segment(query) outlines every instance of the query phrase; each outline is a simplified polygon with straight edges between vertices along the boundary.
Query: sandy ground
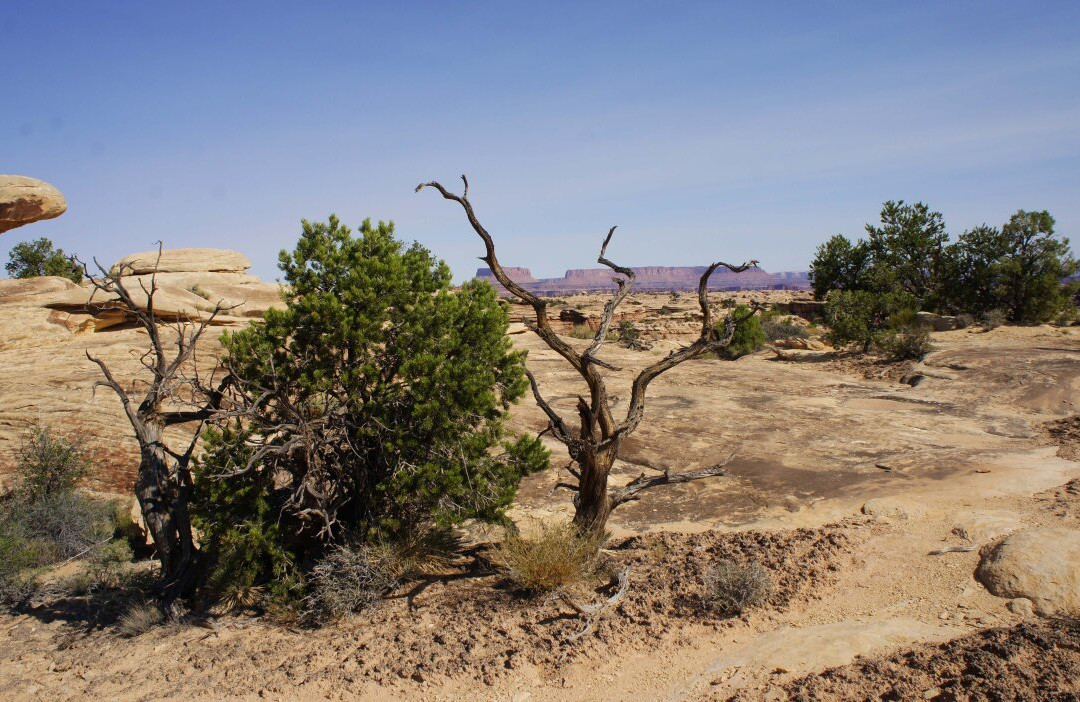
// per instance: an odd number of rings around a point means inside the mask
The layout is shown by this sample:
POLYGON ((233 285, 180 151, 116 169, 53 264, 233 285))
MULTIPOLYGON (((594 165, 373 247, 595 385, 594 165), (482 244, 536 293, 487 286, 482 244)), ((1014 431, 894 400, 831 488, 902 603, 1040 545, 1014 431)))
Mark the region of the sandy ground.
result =
MULTIPOLYGON (((391 601, 379 611, 319 631, 289 630, 243 616, 155 630, 130 641, 67 607, 0 616, 0 697, 7 699, 351 699, 616 700, 787 699, 814 690, 803 676, 908 650, 931 651, 939 643, 996 629, 1013 632, 1023 622, 972 578, 979 552, 930 554, 946 545, 985 544, 1020 526, 1080 525, 1079 490, 1061 487, 1080 476, 1080 464, 1057 453, 1070 432, 1047 433, 1043 425, 1072 415, 1080 398, 1080 331, 1044 326, 936 333, 937 350, 913 371, 925 377, 916 387, 872 378, 821 353, 802 352, 796 361, 779 361, 767 352, 735 361, 690 362, 654 382, 642 427, 627 444, 614 481, 622 483, 649 467, 688 470, 714 464, 734 453, 730 476, 652 491, 613 514, 612 560, 631 566, 630 598, 584 638, 570 640, 582 625, 558 602, 514 598, 490 574, 436 579, 391 601), (696 576, 717 553, 767 563, 785 594, 742 618, 720 621, 701 610, 696 576)), ((569 414, 581 388, 553 355, 528 335, 516 336, 551 403, 569 414)), ((553 445, 553 468, 525 482, 514 515, 521 520, 569 513, 568 494, 552 490, 565 456, 553 445)), ((645 365, 678 343, 668 340, 643 353, 613 347, 601 357, 628 370, 611 375, 609 390, 625 404, 633 369, 645 365)), ((544 426, 540 411, 525 402, 515 410, 514 425, 534 432, 544 426)), ((911 683, 933 687, 932 676, 911 683)))

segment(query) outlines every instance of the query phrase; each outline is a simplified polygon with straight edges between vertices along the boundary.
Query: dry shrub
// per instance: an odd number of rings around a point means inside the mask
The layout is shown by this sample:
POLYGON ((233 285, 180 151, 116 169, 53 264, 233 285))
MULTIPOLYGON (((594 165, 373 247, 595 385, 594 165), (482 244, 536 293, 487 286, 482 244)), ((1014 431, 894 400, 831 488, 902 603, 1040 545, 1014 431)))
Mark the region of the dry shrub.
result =
POLYGON ((149 602, 142 602, 131 605, 117 620, 117 627, 121 635, 130 638, 138 636, 161 624, 164 618, 161 610, 156 604, 149 602))
POLYGON ((592 339, 595 337, 595 333, 588 325, 582 324, 575 324, 568 335, 572 338, 579 339, 592 339))
POLYGON ((767 571, 756 563, 741 565, 727 559, 721 559, 716 562, 705 575, 705 600, 707 605, 724 616, 737 616, 749 608, 762 605, 767 601, 772 591, 772 581, 767 571))
POLYGON ((315 622, 332 621, 375 606, 386 592, 394 588, 400 581, 401 561, 396 557, 393 547, 360 545, 336 547, 314 566, 308 576, 309 593, 304 600, 304 614, 306 619, 315 622))
POLYGON ((496 548, 496 560, 517 587, 528 592, 536 593, 553 591, 580 581, 594 573, 598 567, 599 551, 606 539, 606 534, 583 533, 570 521, 553 524, 542 524, 530 535, 513 532, 496 548))
POLYGON ((980 318, 980 323, 982 327, 989 330, 997 328, 1004 325, 1008 320, 1007 314, 1002 309, 991 309, 983 313, 980 318))

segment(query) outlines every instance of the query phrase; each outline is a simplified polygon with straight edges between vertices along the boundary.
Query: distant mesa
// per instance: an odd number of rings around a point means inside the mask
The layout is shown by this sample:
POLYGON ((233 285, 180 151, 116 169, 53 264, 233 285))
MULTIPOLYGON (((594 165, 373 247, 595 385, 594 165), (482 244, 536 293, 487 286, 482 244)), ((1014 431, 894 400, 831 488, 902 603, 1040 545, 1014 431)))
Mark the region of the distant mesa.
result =
MULTIPOLYGON (((505 272, 514 281, 530 292, 541 295, 559 295, 589 292, 601 292, 615 289, 614 272, 606 268, 578 269, 567 270, 562 278, 535 279, 528 268, 504 267, 505 272)), ((732 273, 722 268, 717 270, 710 279, 709 289, 714 291, 768 289, 805 290, 811 287, 807 271, 769 273, 756 266, 741 273, 732 273)), ((636 274, 635 289, 641 291, 687 291, 696 290, 701 276, 706 270, 706 266, 674 267, 651 266, 631 268, 636 274)), ((488 281, 502 293, 506 292, 493 276, 490 268, 483 267, 478 270, 475 278, 488 281)))
POLYGON ((46 182, 33 178, 14 175, 0 175, 0 233, 37 221, 58 217, 67 210, 66 200, 58 189, 46 182))

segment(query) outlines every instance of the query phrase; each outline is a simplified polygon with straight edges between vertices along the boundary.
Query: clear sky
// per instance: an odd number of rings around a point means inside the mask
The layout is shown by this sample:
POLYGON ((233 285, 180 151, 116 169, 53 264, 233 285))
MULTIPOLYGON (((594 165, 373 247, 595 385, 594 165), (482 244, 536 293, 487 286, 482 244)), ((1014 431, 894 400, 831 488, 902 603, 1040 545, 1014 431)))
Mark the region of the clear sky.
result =
POLYGON ((1080 240, 1080 3, 1076 2, 583 2, 93 2, 1 1, 4 84, 0 106, 0 172, 42 177, 65 192, 70 209, 63 217, 0 234, 0 260, 18 242, 46 235, 65 250, 109 262, 161 239, 166 245, 238 248, 253 260, 255 274, 274 279, 277 251, 295 244, 301 218, 393 219, 400 238, 419 241, 447 260, 459 280, 472 276, 483 248, 456 205, 413 186, 431 178, 458 189, 457 175, 467 172, 477 212, 496 238, 501 260, 549 278, 568 268, 592 267, 607 226, 621 225, 608 254, 623 265, 691 265, 756 258, 771 271, 805 269, 817 244, 836 232, 858 237, 886 199, 922 200, 943 213, 952 235, 983 222, 1002 224, 1015 209, 1048 209, 1057 219, 1059 232, 1080 240))

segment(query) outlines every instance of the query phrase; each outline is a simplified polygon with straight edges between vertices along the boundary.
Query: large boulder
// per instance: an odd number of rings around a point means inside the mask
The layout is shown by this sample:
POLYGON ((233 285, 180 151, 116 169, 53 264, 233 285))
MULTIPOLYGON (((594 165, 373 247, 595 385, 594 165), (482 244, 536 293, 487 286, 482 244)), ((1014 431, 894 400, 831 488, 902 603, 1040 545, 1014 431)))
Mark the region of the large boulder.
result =
POLYGON ((0 233, 36 221, 58 217, 67 210, 66 200, 58 189, 46 182, 29 177, 12 175, 0 175, 0 233))
POLYGON ((952 316, 940 315, 924 311, 917 312, 917 320, 924 326, 931 328, 935 331, 952 331, 960 328, 958 317, 952 316))
POLYGON ((983 557, 975 573, 976 577, 992 594, 1010 599, 1023 598, 1031 600, 1035 612, 1041 616, 1080 616, 1080 530, 1065 528, 1032 528, 1013 533, 987 552, 983 557))
POLYGON ((210 248, 179 248, 175 249, 163 249, 160 253, 156 250, 147 251, 129 255, 114 264, 111 270, 113 274, 121 274, 125 276, 150 274, 156 271, 162 273, 216 272, 227 273, 243 273, 251 266, 251 262, 242 254, 233 250, 210 248))

